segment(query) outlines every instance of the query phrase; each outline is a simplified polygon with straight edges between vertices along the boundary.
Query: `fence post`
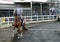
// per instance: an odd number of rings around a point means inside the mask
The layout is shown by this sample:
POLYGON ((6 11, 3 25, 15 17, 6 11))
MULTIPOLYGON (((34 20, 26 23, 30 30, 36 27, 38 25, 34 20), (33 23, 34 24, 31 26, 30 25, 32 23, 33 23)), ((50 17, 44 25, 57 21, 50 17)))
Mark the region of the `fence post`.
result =
POLYGON ((24 19, 26 23, 26 16, 24 16, 24 19))
POLYGON ((32 21, 32 15, 31 17, 31 23, 32 21))
POLYGON ((50 14, 48 17, 48 21, 50 16, 50 14))
POLYGON ((7 17, 8 19, 8 26, 9 24, 9 17, 7 17))
POLYGON ((38 14, 37 16, 37 22, 38 20, 38 14))
POLYGON ((2 26, 2 19, 0 17, 0 29, 2 26))
POLYGON ((58 20, 58 15, 56 15, 56 20, 58 20))
POLYGON ((44 20, 44 16, 46 15, 42 15, 43 17, 43 22, 44 20))

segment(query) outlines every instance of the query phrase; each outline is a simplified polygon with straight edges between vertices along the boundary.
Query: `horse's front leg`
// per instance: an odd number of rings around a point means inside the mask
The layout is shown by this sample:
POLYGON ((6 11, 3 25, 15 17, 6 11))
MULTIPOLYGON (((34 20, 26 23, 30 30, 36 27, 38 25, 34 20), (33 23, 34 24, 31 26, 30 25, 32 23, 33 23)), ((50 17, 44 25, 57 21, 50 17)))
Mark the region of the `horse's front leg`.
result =
POLYGON ((18 36, 18 40, 21 36, 22 38, 22 32, 21 23, 18 23, 18 30, 17 28, 18 36))
POLYGON ((12 37, 14 37, 15 31, 15 26, 12 30, 12 37))
MULTIPOLYGON (((22 30, 18 29, 18 35, 17 33, 18 39, 21 37, 22 37, 22 32, 23 34, 22 30)), ((19 28, 20 28, 20 27, 19 26, 19 28)))
POLYGON ((17 28, 17 32, 19 35, 20 31, 20 27, 17 28))
POLYGON ((16 26, 15 28, 16 24, 14 22, 12 32, 12 37, 14 37, 15 31, 16 26))

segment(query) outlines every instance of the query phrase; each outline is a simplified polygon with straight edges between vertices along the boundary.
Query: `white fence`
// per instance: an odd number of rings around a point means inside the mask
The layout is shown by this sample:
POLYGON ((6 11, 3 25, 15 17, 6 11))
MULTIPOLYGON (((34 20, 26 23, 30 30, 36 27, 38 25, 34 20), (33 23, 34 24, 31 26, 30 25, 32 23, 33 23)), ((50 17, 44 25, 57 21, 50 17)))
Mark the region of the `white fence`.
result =
MULTIPOLYGON (((41 15, 37 16, 23 16, 24 18, 24 20, 26 23, 30 23, 39 22, 52 21, 56 21, 58 18, 58 16, 54 15, 41 15)), ((2 22, 2 16, 0 19, 0 25, 2 26, 4 24, 8 24, 9 25, 13 23, 14 21, 14 17, 5 17, 5 22, 2 22)))

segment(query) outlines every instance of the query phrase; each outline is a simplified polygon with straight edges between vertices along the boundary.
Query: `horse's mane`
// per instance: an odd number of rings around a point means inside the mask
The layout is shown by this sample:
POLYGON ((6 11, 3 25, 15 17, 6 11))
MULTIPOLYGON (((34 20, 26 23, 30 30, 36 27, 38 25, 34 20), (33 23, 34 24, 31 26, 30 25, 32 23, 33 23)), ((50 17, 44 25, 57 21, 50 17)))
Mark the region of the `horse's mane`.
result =
POLYGON ((15 20, 20 21, 20 17, 18 15, 16 10, 14 14, 15 20))

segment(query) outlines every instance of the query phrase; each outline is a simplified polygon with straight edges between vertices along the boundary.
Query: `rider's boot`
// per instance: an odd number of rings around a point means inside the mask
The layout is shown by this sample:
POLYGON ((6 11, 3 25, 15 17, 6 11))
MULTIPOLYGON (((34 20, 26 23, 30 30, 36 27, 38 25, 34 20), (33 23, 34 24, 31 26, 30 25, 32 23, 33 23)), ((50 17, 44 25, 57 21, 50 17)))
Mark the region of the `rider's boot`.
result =
POLYGON ((29 29, 25 28, 25 25, 21 25, 23 26, 23 30, 27 31, 29 29))
POLYGON ((27 31, 27 27, 26 29, 24 24, 23 26, 22 24, 23 30, 27 31))
POLYGON ((23 29, 27 31, 28 29, 23 26, 23 29))

